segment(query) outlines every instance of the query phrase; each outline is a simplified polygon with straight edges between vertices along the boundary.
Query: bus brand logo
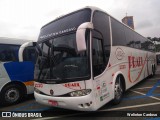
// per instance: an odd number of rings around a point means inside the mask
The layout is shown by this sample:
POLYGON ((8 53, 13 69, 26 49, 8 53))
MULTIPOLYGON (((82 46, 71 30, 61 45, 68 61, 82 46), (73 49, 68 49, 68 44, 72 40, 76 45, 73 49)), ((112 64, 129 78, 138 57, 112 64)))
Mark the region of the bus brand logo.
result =
POLYGON ((142 57, 140 57, 128 56, 129 66, 129 70, 130 68, 134 68, 138 67, 143 66, 143 61, 142 57))
POLYGON ((129 66, 128 77, 129 81, 132 83, 138 80, 139 80, 140 77, 143 70, 144 66, 146 62, 147 56, 146 57, 143 63, 143 58, 138 56, 128 56, 128 61, 129 63, 128 68, 129 66), (135 79, 133 80, 132 76, 133 77, 133 76, 132 71, 133 73, 137 72, 137 74, 138 75, 134 76, 135 79), (137 69, 138 68, 140 69, 137 69))
POLYGON ((125 56, 125 54, 121 48, 117 48, 115 53, 116 57, 118 60, 122 60, 125 56))
POLYGON ((64 84, 65 87, 70 88, 75 88, 77 87, 81 88, 79 83, 68 83, 64 84))
POLYGON ((54 92, 51 88, 50 93, 52 96, 54 93, 54 92))
POLYGON ((43 86, 43 84, 42 83, 38 84, 36 82, 35 87, 38 88, 42 88, 43 86))

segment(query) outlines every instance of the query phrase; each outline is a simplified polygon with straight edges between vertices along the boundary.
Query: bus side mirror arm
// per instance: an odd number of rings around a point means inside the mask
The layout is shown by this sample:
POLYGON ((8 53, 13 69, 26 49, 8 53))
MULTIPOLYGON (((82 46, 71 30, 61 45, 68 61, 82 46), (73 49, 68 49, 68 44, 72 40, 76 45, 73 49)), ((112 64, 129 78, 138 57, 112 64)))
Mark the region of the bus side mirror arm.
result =
POLYGON ((20 47, 18 55, 19 59, 19 62, 23 62, 23 53, 25 48, 29 46, 34 46, 35 42, 27 42, 23 44, 20 46, 20 47))
POLYGON ((76 37, 77 51, 79 52, 86 51, 86 44, 85 35, 86 29, 93 29, 93 24, 90 22, 84 22, 86 23, 82 23, 77 29, 76 33, 76 37))

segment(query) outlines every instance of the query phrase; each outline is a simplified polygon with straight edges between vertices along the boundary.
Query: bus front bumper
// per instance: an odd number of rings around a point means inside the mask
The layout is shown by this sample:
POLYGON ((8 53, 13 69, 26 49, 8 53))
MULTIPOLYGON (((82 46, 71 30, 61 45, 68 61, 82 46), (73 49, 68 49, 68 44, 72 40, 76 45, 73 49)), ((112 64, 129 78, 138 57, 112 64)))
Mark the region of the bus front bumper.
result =
POLYGON ((73 97, 55 97, 43 95, 36 92, 34 92, 34 94, 35 98, 38 103, 50 106, 62 108, 74 110, 85 111, 93 111, 98 110, 93 106, 95 106, 94 104, 94 100, 92 94, 86 95, 87 96, 73 97))

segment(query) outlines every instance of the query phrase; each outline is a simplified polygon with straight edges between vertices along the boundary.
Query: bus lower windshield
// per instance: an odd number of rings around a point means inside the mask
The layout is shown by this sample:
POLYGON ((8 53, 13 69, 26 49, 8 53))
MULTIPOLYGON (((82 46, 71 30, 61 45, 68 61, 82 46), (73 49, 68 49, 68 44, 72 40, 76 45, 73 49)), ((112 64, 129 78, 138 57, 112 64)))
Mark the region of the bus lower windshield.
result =
POLYGON ((39 74, 38 81, 47 81, 53 83, 62 82, 68 80, 74 80, 86 77, 89 77, 90 71, 89 67, 88 50, 84 52, 78 53, 76 51, 76 37, 75 32, 74 34, 70 34, 55 38, 47 40, 43 42, 40 42, 37 46, 40 50, 42 54, 40 55, 39 53, 39 74))

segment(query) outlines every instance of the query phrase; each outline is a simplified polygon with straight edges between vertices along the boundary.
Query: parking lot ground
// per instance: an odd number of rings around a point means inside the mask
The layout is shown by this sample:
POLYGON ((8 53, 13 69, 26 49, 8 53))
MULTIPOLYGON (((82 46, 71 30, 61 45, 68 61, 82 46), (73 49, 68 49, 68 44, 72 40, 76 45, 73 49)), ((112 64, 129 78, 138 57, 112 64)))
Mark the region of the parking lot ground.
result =
MULTIPOLYGON (((103 120, 104 118, 105 117, 109 115, 111 113, 108 111, 113 111, 113 115, 117 110, 119 113, 117 114, 123 113, 121 114, 128 112, 141 112, 145 111, 152 112, 157 112, 159 113, 155 120, 156 120, 159 119, 160 119, 160 66, 158 66, 158 68, 154 77, 145 79, 133 87, 126 91, 120 104, 114 106, 109 103, 104 106, 97 111, 97 112, 102 111, 103 115, 101 113, 101 117, 97 116, 98 117, 100 117, 97 119, 103 120)), ((76 116, 77 118, 75 119, 77 119, 81 116, 88 116, 87 119, 87 120, 92 119, 92 120, 97 118, 96 117, 92 117, 96 115, 95 111, 94 113, 90 113, 74 111, 62 109, 51 107, 46 106, 38 103, 34 100, 34 96, 32 95, 28 97, 25 100, 18 104, 6 107, 0 107, 0 111, 9 111, 36 112, 40 112, 44 114, 43 118, 39 118, 36 120, 59 119, 67 119, 69 116, 69 119, 72 119, 72 116, 74 120, 76 116), (88 118, 91 117, 93 118, 88 118)), ((118 116, 120 117, 114 117, 115 120, 117 119, 118 120, 122 119, 125 120, 139 119, 148 120, 153 120, 155 119, 151 119, 151 117, 122 117, 118 116)), ((113 119, 113 116, 111 117, 107 117, 107 119, 113 119)))

